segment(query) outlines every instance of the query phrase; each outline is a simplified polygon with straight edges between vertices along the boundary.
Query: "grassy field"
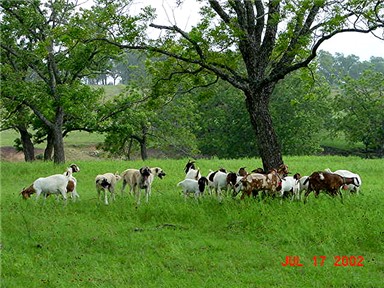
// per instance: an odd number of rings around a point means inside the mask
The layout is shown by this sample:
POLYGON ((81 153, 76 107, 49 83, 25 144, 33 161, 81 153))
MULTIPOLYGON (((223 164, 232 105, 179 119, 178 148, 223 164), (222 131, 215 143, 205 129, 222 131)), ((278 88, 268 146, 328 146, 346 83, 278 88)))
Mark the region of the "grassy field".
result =
MULTIPOLYGON (((343 205, 339 200, 322 195, 317 199, 310 195, 308 203, 273 200, 259 201, 254 199, 234 200, 228 197, 220 204, 214 197, 206 196, 198 203, 192 198, 185 201, 176 185, 184 176, 183 168, 187 160, 149 160, 145 165, 162 167, 168 175, 162 180, 156 179, 153 185, 153 192, 149 203, 144 202, 136 209, 133 197, 127 194, 122 198, 119 192, 116 201, 107 206, 97 199, 93 181, 96 174, 142 167, 144 162, 104 161, 76 161, 82 170, 76 174, 80 201, 65 205, 51 197, 46 201, 22 200, 18 194, 23 187, 29 185, 38 177, 63 172, 66 166, 43 162, 29 163, 1 163, 1 255, 2 259, 1 282, 2 287, 356 287, 380 287, 384 278, 384 235, 383 212, 384 195, 381 176, 384 170, 384 160, 365 160, 353 157, 288 157, 284 159, 292 172, 299 172, 306 175, 315 170, 329 168, 333 170, 345 168, 360 173, 363 183, 361 195, 346 197, 343 205), (302 266, 297 267, 281 266, 287 256, 299 256, 302 266), (356 266, 354 259, 363 259, 362 266, 356 266), (334 262, 337 256, 344 256, 344 262, 334 262), (320 255, 326 257, 322 267, 320 255), (317 267, 313 264, 316 255, 317 267)), ((209 169, 223 167, 235 171, 242 166, 250 168, 262 166, 259 159, 220 160, 197 160, 198 167, 206 175, 209 169)), ((121 182, 116 189, 121 190, 121 182)))

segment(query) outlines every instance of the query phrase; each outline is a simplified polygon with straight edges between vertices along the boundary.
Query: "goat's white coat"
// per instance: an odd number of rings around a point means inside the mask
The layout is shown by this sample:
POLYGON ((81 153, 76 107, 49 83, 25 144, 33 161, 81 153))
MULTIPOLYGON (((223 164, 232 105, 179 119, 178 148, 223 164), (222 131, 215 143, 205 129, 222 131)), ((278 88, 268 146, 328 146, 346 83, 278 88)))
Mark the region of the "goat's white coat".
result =
POLYGON ((302 176, 300 179, 296 180, 295 187, 294 185, 293 195, 294 193, 292 200, 295 198, 299 200, 301 200, 301 197, 303 192, 308 190, 309 186, 309 182, 308 181, 305 185, 304 183, 308 178, 310 176, 302 176))
POLYGON ((32 186, 36 193, 36 202, 39 198, 40 194, 44 194, 45 199, 48 194, 61 194, 64 200, 68 199, 67 198, 66 196, 67 192, 66 188, 68 183, 69 178, 71 175, 71 173, 67 176, 61 174, 57 174, 46 177, 43 177, 39 178, 33 182, 32 186))
POLYGON ((296 180, 291 176, 287 176, 283 178, 282 177, 281 188, 281 197, 283 197, 285 192, 289 192, 294 190, 296 184, 296 180))
POLYGON ((192 179, 196 180, 200 179, 202 175, 201 176, 200 170, 195 170, 197 169, 190 168, 187 172, 185 178, 186 179, 192 179))
POLYGON ((199 197, 202 192, 200 191, 199 186, 198 180, 192 179, 184 179, 184 180, 178 183, 177 186, 181 186, 183 190, 184 196, 187 197, 188 195, 188 193, 194 193, 195 197, 195 198, 199 197))
POLYGON ((222 194, 222 189, 226 191, 226 193, 228 189, 227 178, 227 173, 221 171, 217 171, 213 178, 213 186, 217 195, 218 195, 219 200, 221 200, 222 194))

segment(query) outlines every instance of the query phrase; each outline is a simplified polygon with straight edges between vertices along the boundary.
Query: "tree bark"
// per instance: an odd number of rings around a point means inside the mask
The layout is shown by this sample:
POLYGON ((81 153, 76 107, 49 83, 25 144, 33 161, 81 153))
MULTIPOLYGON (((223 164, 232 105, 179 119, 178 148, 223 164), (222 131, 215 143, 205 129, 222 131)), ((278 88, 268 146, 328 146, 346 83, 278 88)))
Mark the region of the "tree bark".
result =
POLYGON ((64 111, 62 106, 58 106, 56 111, 56 115, 55 124, 52 130, 54 142, 53 141, 54 147, 54 163, 56 164, 60 164, 65 163, 65 157, 64 144, 62 130, 64 119, 64 111))
POLYGON ((147 148, 146 144, 147 140, 147 132, 148 128, 144 125, 142 127, 142 138, 140 142, 140 144, 141 156, 142 160, 146 160, 148 157, 147 152, 147 148))
POLYGON ((34 150, 34 146, 32 141, 31 140, 31 136, 24 125, 18 125, 17 128, 20 134, 21 143, 23 148, 24 158, 26 162, 31 162, 35 160, 34 150))
POLYGON ((53 144, 54 141, 53 136, 51 131, 50 130, 47 134, 47 142, 46 147, 44 151, 44 161, 50 161, 52 160, 53 148, 54 147, 53 144))
POLYGON ((273 168, 276 168, 283 163, 281 151, 273 125, 269 109, 269 100, 275 85, 274 83, 271 83, 258 90, 251 90, 246 93, 246 105, 256 137, 258 143, 259 155, 262 160, 264 170, 267 171, 273 168))

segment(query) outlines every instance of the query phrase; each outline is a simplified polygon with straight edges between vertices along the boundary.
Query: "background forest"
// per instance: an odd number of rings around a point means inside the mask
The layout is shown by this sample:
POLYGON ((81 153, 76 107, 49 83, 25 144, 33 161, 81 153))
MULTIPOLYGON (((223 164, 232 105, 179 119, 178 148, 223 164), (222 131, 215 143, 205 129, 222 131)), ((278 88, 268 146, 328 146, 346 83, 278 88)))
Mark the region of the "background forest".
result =
MULTIPOLYGON (((221 22, 211 27, 209 20, 213 18, 213 11, 220 12, 217 1, 213 1, 203 11, 201 22, 188 33, 177 28, 149 24, 149 27, 169 30, 162 39, 149 40, 145 28, 155 17, 154 10, 148 7, 135 17, 125 10, 132 1, 118 1, 113 4, 101 0, 90 10, 79 8, 77 2, 56 1, 50 3, 1 1, 2 32, 1 57, 1 131, 14 130, 19 134, 14 145, 24 152, 26 162, 36 159, 34 147, 44 142, 45 148, 43 158, 60 164, 65 161, 63 139, 77 131, 84 131, 100 135, 103 142, 97 147, 108 153, 104 155, 129 159, 138 155, 145 160, 149 151, 169 157, 208 157, 231 158, 259 156, 267 166, 279 160, 280 148, 257 147, 262 143, 274 143, 274 138, 261 140, 257 135, 265 137, 275 132, 283 155, 307 155, 330 151, 329 142, 339 138, 350 147, 358 147, 354 152, 366 157, 377 156, 382 157, 384 149, 384 58, 375 57, 363 62, 355 55, 332 54, 319 50, 314 60, 308 50, 306 30, 302 30, 302 39, 297 39, 288 26, 285 32, 277 35, 274 50, 263 51, 271 54, 271 63, 258 62, 264 73, 254 84, 251 74, 244 73, 252 63, 252 59, 265 45, 253 50, 239 52, 230 45, 237 42, 241 49, 244 40, 234 27, 227 25, 230 30, 225 35, 221 22), (270 116, 274 126, 260 128, 262 133, 256 129, 260 123, 268 122, 270 116), (223 52, 208 49, 213 45, 223 46, 223 52), (270 107, 266 110, 262 101, 256 102, 265 96, 270 107), (274 160, 270 163, 264 162, 268 154, 274 160), (259 109, 262 103, 262 109, 259 114, 251 107, 259 109), (285 56, 272 56, 283 51, 285 56), (291 36, 291 44, 283 42, 291 36), (120 43, 136 43, 136 47, 120 43), (197 56, 202 59, 187 62, 197 56)), ((283 16, 290 15, 294 24, 302 18, 301 12, 293 13, 289 6, 270 8, 270 17, 276 12, 283 16)), ((380 16, 380 1, 373 8, 376 24, 367 30, 383 26, 380 16)), ((308 13, 307 23, 323 6, 304 7, 308 13)), ((344 31, 326 20, 323 24, 334 33, 344 31)), ((233 6, 237 13, 243 11, 233 6)))
MULTIPOLYGON (((143 159, 148 158, 148 151, 161 151, 160 156, 175 157, 201 157, 236 158, 257 156, 257 148, 242 94, 224 82, 219 82, 207 87, 199 87, 187 90, 185 83, 168 81, 166 87, 159 88, 154 85, 155 73, 157 62, 149 62, 145 55, 135 52, 121 54, 117 60, 110 61, 107 72, 93 77, 86 77, 81 85, 83 91, 75 91, 83 96, 91 94, 89 101, 74 93, 74 98, 82 107, 73 107, 73 115, 77 114, 78 118, 65 120, 65 136, 80 130, 101 134, 106 138, 98 148, 108 152, 102 155, 130 159, 139 155, 143 159), (157 97, 148 97, 157 93, 157 97), (89 105, 84 112, 84 105, 89 105)), ((356 56, 339 54, 333 55, 322 50, 317 60, 309 69, 300 70, 281 81, 274 92, 271 103, 272 116, 284 155, 312 155, 324 152, 335 153, 352 153, 365 157, 383 157, 384 129, 384 58, 374 56, 368 61, 362 61, 356 56), (341 146, 345 151, 338 149, 338 142, 345 143, 341 146)), ((14 111, 5 105, 7 101, 2 101, 2 110, 9 115, 2 120, 2 130, 13 129, 19 131, 25 129, 30 136, 32 144, 47 143, 44 125, 33 113, 27 111, 16 121, 14 111)), ((15 146, 20 150, 24 149, 19 136, 15 141, 15 146)), ((46 158, 50 157, 49 152, 45 152, 46 158)), ((48 142, 46 150, 50 151, 48 142)))

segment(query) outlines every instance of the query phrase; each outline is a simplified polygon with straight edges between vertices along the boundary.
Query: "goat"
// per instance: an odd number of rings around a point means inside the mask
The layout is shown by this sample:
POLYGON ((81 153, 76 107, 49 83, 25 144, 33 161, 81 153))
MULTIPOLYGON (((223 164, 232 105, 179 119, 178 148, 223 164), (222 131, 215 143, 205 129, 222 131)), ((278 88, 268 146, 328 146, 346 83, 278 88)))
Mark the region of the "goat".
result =
POLYGON ((206 178, 208 179, 208 184, 209 192, 210 196, 212 194, 212 190, 216 189, 215 188, 215 185, 213 181, 214 177, 216 174, 216 173, 220 171, 226 173, 226 170, 223 168, 221 168, 215 171, 210 170, 210 171, 207 176, 206 178))
MULTIPOLYGON (((232 197, 234 197, 239 193, 237 192, 236 194, 236 185, 245 175, 244 176, 237 174, 233 172, 229 172, 227 175, 227 186, 228 188, 232 188, 232 197)), ((241 167, 240 169, 242 169, 241 167)))
POLYGON ((302 176, 298 173, 297 173, 292 177, 294 178, 296 182, 293 191, 293 195, 291 200, 294 200, 294 198, 301 200, 301 196, 303 191, 307 191, 309 187, 309 184, 307 180, 309 176, 302 176))
POLYGON ((194 193, 196 200, 202 193, 203 195, 206 185, 208 185, 208 179, 205 177, 200 177, 199 180, 191 179, 185 179, 177 184, 177 186, 181 186, 183 189, 183 191, 185 198, 188 196, 188 193, 194 193))
POLYGON ((292 194, 293 197, 294 193, 294 190, 296 185, 296 180, 294 177, 290 176, 285 176, 287 177, 282 178, 281 185, 281 189, 280 191, 282 199, 285 195, 286 196, 285 194, 292 194))
POLYGON ((289 172, 288 171, 288 166, 283 164, 276 169, 271 169, 267 174, 255 173, 251 173, 241 179, 235 186, 236 196, 239 191, 244 190, 240 199, 244 199, 245 195, 251 195, 256 196, 260 190, 261 191, 268 192, 270 195, 275 196, 276 192, 282 189, 281 188, 282 178, 286 176, 289 172))
POLYGON ((73 177, 73 173, 76 173, 80 171, 80 168, 75 164, 71 164, 64 173, 63 175, 64 175, 68 176, 70 172, 71 174, 69 177, 69 179, 67 187, 67 193, 72 193, 70 194, 73 201, 75 201, 77 200, 75 199, 80 197, 76 190, 77 185, 77 181, 75 177, 73 177))
POLYGON ((28 199, 32 194, 36 193, 36 201, 38 200, 41 194, 43 194, 45 200, 48 195, 53 194, 61 194, 64 200, 67 201, 66 193, 67 195, 67 187, 70 176, 71 177, 72 173, 68 171, 68 175, 57 174, 46 177, 39 178, 33 182, 33 184, 28 187, 23 189, 20 194, 22 195, 24 199, 28 199))
POLYGON ((244 169, 247 167, 243 167, 239 168, 239 169, 237 173, 237 175, 242 176, 246 176, 248 174, 246 170, 244 169))
POLYGON ((358 186, 357 186, 353 184, 348 184, 347 186, 349 187, 345 190, 349 190, 351 192, 358 194, 360 189, 361 183, 362 185, 361 177, 357 174, 347 170, 338 170, 333 172, 328 168, 324 170, 327 172, 336 174, 342 177, 347 177, 351 178, 356 177, 358 182, 358 186))
POLYGON ((191 161, 189 160, 184 169, 186 174, 185 179, 193 179, 198 180, 201 176, 201 174, 198 168, 197 170, 194 164, 195 162, 196 161, 191 161))
POLYGON ((100 201, 101 191, 104 191, 104 201, 105 205, 108 205, 108 196, 107 189, 111 194, 112 201, 113 200, 115 200, 115 193, 114 193, 116 182, 120 180, 121 176, 116 172, 115 174, 111 173, 106 173, 101 175, 97 175, 95 179, 96 188, 98 195, 100 201))
POLYGON ((305 197, 304 201, 305 203, 310 192, 314 191, 315 197, 318 197, 320 191, 324 191, 332 196, 336 196, 340 193, 341 201, 343 201, 342 196, 341 188, 345 189, 347 187, 346 185, 352 184, 357 186, 359 185, 357 177, 343 177, 339 175, 333 173, 318 171, 312 173, 304 183, 305 184, 309 183, 309 187, 306 193, 305 192, 305 197))

